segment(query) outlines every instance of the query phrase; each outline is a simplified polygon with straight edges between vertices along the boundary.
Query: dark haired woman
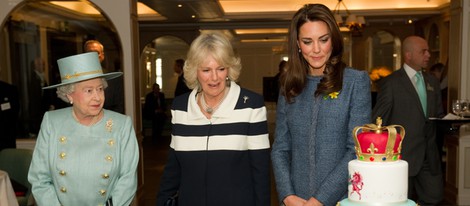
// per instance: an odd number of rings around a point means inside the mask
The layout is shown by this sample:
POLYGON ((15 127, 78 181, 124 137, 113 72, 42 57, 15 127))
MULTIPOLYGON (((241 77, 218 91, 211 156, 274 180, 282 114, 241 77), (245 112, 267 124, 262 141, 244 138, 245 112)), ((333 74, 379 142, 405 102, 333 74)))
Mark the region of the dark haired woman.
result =
POLYGON ((289 59, 286 70, 281 77, 281 94, 278 100, 275 139, 272 151, 272 159, 279 200, 287 206, 296 205, 334 205, 340 200, 347 197, 348 179, 348 162, 355 158, 354 145, 352 134, 353 128, 370 122, 371 110, 370 81, 367 73, 347 67, 342 61, 343 47, 342 36, 331 11, 325 6, 320 4, 307 4, 297 11, 292 20, 289 32, 289 42, 288 51, 289 59))

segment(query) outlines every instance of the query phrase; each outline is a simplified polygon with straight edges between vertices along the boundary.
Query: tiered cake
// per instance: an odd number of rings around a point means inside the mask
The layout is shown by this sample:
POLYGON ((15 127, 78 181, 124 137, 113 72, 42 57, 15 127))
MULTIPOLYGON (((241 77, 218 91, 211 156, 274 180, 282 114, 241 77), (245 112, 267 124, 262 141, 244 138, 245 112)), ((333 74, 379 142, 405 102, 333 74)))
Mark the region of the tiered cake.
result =
POLYGON ((408 166, 407 162, 401 159, 401 144, 406 132, 403 127, 398 125, 392 125, 385 127, 381 127, 382 121, 379 116, 376 124, 369 124, 355 128, 353 132, 357 159, 349 162, 348 167, 349 174, 348 197, 337 204, 343 206, 369 205, 380 206, 384 205, 405 206, 415 206, 416 203, 407 199, 408 183, 408 166))

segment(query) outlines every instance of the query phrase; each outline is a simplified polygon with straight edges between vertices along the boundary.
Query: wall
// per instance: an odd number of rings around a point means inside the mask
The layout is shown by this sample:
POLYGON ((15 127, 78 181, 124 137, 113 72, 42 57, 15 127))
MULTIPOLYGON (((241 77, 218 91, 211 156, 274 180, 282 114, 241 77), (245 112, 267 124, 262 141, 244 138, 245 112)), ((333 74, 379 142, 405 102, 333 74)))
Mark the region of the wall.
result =
POLYGON ((273 47, 275 48, 279 45, 271 44, 249 44, 238 46, 237 51, 240 56, 242 63, 242 69, 241 74, 239 80, 240 85, 244 87, 260 94, 263 94, 263 77, 271 77, 276 75, 278 71, 278 67, 279 63, 286 54, 283 53, 273 52, 273 47))
POLYGON ((368 70, 372 68, 368 68, 366 52, 368 48, 367 43, 367 38, 372 36, 379 31, 386 31, 399 38, 402 40, 406 37, 414 34, 415 30, 413 25, 395 22, 395 23, 374 24, 374 27, 366 27, 364 31, 361 36, 357 36, 352 38, 353 45, 352 60, 352 66, 357 69, 368 70))
POLYGON ((470 62, 470 54, 469 50, 470 46, 469 36, 470 22, 470 1, 456 0, 452 0, 450 6, 450 16, 449 41, 448 45, 452 45, 452 49, 449 49, 449 71, 448 76, 449 80, 448 84, 449 90, 449 100, 460 98, 461 99, 466 99, 470 98, 470 82, 469 84, 470 74, 469 70, 470 62))

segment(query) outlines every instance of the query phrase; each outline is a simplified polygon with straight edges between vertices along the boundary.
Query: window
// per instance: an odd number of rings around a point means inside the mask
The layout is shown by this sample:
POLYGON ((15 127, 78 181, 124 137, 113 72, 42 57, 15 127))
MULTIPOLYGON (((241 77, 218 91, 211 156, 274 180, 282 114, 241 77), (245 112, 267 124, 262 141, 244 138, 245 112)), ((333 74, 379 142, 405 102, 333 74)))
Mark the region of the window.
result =
POLYGON ((163 89, 162 78, 162 60, 161 58, 157 58, 155 62, 155 74, 156 74, 155 78, 155 82, 160 85, 160 89, 163 89))

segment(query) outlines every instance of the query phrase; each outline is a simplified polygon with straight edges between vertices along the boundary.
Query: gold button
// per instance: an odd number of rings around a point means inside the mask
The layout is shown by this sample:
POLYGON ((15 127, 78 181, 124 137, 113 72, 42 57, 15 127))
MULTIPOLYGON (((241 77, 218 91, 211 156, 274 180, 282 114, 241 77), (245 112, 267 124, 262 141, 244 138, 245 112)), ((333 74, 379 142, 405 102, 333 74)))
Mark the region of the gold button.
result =
POLYGON ((108 142, 109 147, 110 146, 113 146, 114 144, 114 140, 112 139, 111 138, 108 142))
POLYGON ((63 136, 61 136, 59 140, 61 143, 66 143, 67 139, 67 137, 63 136))
POLYGON ((65 159, 66 155, 66 153, 65 152, 61 152, 59 155, 61 159, 65 159))
POLYGON ((99 192, 101 196, 105 196, 106 192, 106 190, 100 190, 99 192))
POLYGON ((61 187, 60 190, 61 192, 66 193, 67 191, 65 187, 61 187))
POLYGON ((112 157, 113 156, 107 155, 105 159, 108 161, 112 161, 112 157))
POLYGON ((58 173, 62 176, 65 176, 66 174, 67 173, 63 170, 62 170, 58 173))
POLYGON ((108 179, 109 178, 109 174, 106 173, 102 175, 103 179, 108 179))

